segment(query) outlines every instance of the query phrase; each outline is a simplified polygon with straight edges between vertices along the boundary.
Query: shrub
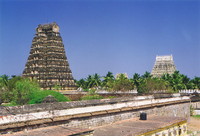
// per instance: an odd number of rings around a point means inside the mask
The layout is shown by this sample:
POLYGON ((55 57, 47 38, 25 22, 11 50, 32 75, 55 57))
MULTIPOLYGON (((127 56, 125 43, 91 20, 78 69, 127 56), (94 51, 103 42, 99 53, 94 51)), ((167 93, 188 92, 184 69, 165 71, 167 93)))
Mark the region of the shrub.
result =
POLYGON ((12 103, 14 103, 18 105, 22 105, 27 104, 30 99, 31 94, 36 92, 40 90, 39 86, 36 82, 32 81, 31 81, 28 79, 22 79, 24 80, 17 81, 14 89, 13 90, 13 94, 12 103))
POLYGON ((89 92, 90 89, 83 89, 83 91, 88 92, 89 92))
POLYGON ((66 97, 62 94, 58 92, 51 90, 39 90, 41 91, 36 91, 32 93, 30 97, 30 101, 27 103, 32 104, 37 104, 42 102, 44 98, 48 96, 49 95, 51 95, 55 97, 58 101, 59 102, 61 102, 70 101, 68 97, 66 97))
POLYGON ((104 97, 96 94, 94 95, 86 95, 81 98, 81 100, 88 100, 99 99, 103 99, 104 97))
POLYGON ((115 96, 109 96, 104 98, 108 99, 112 99, 117 97, 115 96))
POLYGON ((25 80, 25 79, 19 76, 15 76, 11 78, 5 75, 1 76, 0 77, 0 97, 3 103, 8 103, 12 101, 13 101, 13 92, 16 86, 16 84, 18 81, 25 80))
POLYGON ((122 91, 126 91, 134 89, 134 84, 127 78, 126 74, 119 74, 115 81, 114 83, 113 81, 113 90, 115 91, 119 91, 117 90, 122 91))
POLYGON ((89 93, 88 91, 89 95, 95 95, 96 93, 96 89, 89 89, 89 93))

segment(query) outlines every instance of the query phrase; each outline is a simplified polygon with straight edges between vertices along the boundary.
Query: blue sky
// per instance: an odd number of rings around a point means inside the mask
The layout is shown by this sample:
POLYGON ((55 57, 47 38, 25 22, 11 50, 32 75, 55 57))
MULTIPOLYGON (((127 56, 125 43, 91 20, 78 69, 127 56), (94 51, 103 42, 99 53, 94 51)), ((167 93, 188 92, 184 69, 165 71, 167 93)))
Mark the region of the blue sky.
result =
POLYGON ((135 0, 76 0, 26 0, 0 0, 0 75, 4 74, 11 75, 19 75, 22 73, 29 54, 31 43, 35 33, 35 28, 40 24, 55 22, 60 26, 60 32, 63 39, 68 60, 75 79, 85 78, 90 74, 98 73, 103 76, 109 71, 115 73, 128 73, 130 78, 135 73, 143 74, 146 71, 151 72, 154 64, 156 55, 173 55, 176 67, 183 74, 185 74, 192 78, 195 76, 200 76, 200 1, 196 0, 173 1, 171 0, 141 0, 143 1, 135 0))

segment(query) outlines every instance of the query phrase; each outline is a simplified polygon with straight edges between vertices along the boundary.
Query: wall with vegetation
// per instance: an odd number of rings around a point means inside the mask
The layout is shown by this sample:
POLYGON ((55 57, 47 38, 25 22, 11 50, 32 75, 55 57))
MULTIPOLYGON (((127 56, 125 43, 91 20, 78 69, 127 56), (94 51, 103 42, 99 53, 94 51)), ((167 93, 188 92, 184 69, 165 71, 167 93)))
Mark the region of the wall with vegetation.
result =
POLYGON ((147 112, 149 114, 155 114, 165 116, 173 116, 189 118, 190 114, 190 98, 186 96, 182 97, 160 98, 155 99, 153 96, 137 96, 139 97, 125 98, 120 98, 97 100, 84 101, 64 102, 49 104, 27 105, 22 106, 6 107, 1 108, 0 113, 0 130, 17 127, 21 127, 42 124, 50 123, 57 124, 61 123, 70 126, 84 127, 97 126, 130 118, 138 116, 141 111, 147 112))

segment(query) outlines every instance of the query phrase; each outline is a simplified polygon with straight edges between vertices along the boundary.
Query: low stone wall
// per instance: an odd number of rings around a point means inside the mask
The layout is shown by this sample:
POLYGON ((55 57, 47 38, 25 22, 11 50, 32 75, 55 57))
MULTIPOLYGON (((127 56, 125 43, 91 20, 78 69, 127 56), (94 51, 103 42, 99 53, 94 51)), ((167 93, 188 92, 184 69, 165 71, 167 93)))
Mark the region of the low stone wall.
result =
POLYGON ((200 93, 200 90, 196 89, 191 89, 189 90, 180 90, 179 93, 185 93, 189 94, 196 93, 200 93))
POLYGON ((103 105, 114 104, 119 103, 132 101, 145 100, 154 99, 154 96, 150 95, 148 96, 141 96, 129 97, 117 98, 109 99, 93 100, 75 101, 69 102, 65 102, 47 103, 40 104, 26 105, 21 106, 3 107, 3 105, 0 109, 0 116, 21 114, 37 112, 46 111, 60 110, 67 109, 75 108, 80 107, 85 107, 92 106, 103 105))
POLYGON ((127 119, 138 116, 141 111, 147 112, 147 114, 155 114, 165 116, 170 116, 183 117, 188 118, 190 115, 190 98, 186 96, 180 97, 176 97, 155 99, 151 96, 137 96, 139 97, 127 98, 104 99, 102 100, 80 101, 72 102, 67 102, 48 104, 30 105, 1 108, 0 113, 0 132, 7 129, 38 125, 45 124, 53 124, 51 125, 59 124, 63 124, 67 126, 80 127, 91 127, 99 126, 114 122, 121 120, 127 119))
POLYGON ((104 114, 97 116, 91 116, 83 118, 74 118, 73 120, 69 120, 68 122, 63 125, 67 126, 72 127, 89 128, 87 127, 91 128, 104 125, 107 124, 114 123, 114 122, 132 118, 134 117, 138 117, 138 119, 141 112, 146 112, 147 114, 147 118, 148 120, 148 115, 152 115, 153 114, 159 116, 173 117, 183 117, 187 119, 190 117, 190 111, 189 113, 190 107, 189 109, 190 105, 189 103, 179 103, 181 104, 166 105, 150 107, 142 108, 143 107, 134 110, 117 112, 114 113, 104 114))
POLYGON ((200 101, 196 101, 198 102, 193 102, 191 103, 191 107, 194 109, 199 109, 200 111, 200 101))

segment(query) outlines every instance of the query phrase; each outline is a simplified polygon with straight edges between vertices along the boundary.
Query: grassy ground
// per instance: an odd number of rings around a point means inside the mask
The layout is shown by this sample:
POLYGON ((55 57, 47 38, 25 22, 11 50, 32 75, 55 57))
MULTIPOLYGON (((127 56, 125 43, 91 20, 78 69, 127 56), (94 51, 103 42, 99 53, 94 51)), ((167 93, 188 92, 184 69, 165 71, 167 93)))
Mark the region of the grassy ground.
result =
POLYGON ((193 115, 192 117, 197 118, 195 119, 200 119, 200 115, 193 115))

